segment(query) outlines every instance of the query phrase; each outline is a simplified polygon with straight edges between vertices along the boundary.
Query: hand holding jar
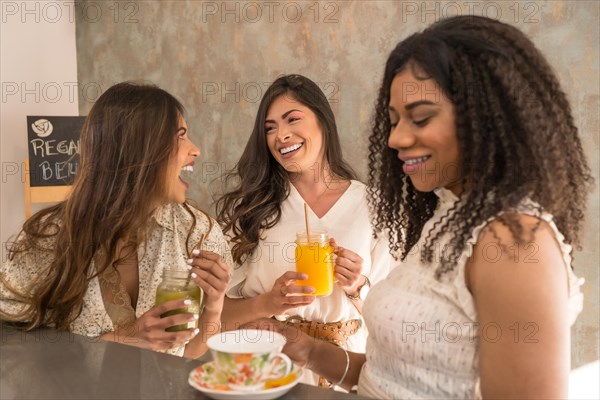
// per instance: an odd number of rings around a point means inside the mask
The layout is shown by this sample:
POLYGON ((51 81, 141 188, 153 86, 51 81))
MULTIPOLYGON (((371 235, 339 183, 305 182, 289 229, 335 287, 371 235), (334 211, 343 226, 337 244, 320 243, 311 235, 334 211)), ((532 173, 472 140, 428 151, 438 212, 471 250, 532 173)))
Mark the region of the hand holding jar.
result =
POLYGON ((206 297, 204 300, 204 312, 211 313, 221 313, 223 307, 224 297, 231 278, 231 273, 230 268, 217 253, 203 250, 194 250, 192 253, 192 258, 188 260, 188 269, 190 273, 191 280, 195 282, 198 287, 203 290, 206 297))

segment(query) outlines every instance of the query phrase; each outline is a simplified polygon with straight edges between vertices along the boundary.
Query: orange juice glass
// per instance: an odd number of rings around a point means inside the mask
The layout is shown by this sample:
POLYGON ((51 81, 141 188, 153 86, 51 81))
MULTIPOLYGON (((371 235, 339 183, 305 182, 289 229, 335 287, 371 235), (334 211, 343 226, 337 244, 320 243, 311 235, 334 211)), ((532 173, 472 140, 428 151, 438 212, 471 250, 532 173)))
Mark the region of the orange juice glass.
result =
POLYGON ((295 250, 296 271, 307 274, 309 279, 302 281, 297 281, 296 284, 300 286, 311 286, 315 288, 315 296, 327 296, 332 293, 333 289, 334 273, 333 250, 329 243, 329 238, 327 232, 321 231, 310 232, 310 237, 307 237, 306 232, 298 232, 296 242, 297 246, 295 250))

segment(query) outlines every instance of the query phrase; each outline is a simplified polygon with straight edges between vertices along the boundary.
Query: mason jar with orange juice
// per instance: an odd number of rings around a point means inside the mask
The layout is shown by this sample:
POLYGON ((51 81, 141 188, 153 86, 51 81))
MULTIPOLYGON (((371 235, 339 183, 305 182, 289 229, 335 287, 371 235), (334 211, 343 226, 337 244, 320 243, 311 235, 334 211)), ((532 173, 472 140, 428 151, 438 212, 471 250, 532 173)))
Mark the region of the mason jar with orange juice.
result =
POLYGON ((329 243, 329 238, 327 232, 323 231, 311 231, 309 236, 306 232, 298 232, 296 242, 297 246, 295 250, 296 271, 308 275, 308 279, 295 282, 300 286, 311 286, 315 288, 315 292, 311 295, 322 296, 327 296, 331 294, 333 290, 334 276, 334 255, 332 246, 329 243))

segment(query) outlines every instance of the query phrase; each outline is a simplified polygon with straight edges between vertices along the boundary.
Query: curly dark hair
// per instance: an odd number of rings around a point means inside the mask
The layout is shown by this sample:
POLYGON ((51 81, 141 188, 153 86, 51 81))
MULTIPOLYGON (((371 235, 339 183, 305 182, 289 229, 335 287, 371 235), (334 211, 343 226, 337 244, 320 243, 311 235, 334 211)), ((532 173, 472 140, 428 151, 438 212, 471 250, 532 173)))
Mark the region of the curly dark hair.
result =
POLYGON ((239 180, 239 185, 216 201, 217 218, 223 227, 223 231, 231 237, 233 259, 238 264, 242 264, 244 260, 258 245, 261 231, 272 227, 277 224, 281 217, 281 204, 289 194, 289 174, 275 159, 269 151, 266 140, 265 121, 270 106, 279 96, 287 95, 306 106, 314 113, 323 132, 325 156, 331 172, 335 178, 346 179, 356 179, 353 169, 344 161, 334 115, 325 95, 316 83, 300 74, 283 75, 275 80, 266 91, 259 106, 253 130, 242 155, 233 171, 225 176, 226 181, 239 180))
MULTIPOLYGON (((431 263, 434 243, 445 233, 450 233, 452 238, 436 272, 437 279, 453 269, 474 228, 500 212, 513 210, 528 197, 551 215, 567 243, 580 247, 580 226, 584 216, 586 199, 593 182, 567 99, 551 67, 541 53, 521 31, 507 24, 486 17, 460 16, 439 21, 422 32, 414 34, 399 43, 388 58, 377 101, 369 143, 369 202, 375 225, 390 230, 389 246, 393 254, 403 260, 422 235, 427 235, 421 254, 422 261, 431 263), (461 198, 441 221, 428 232, 422 232, 424 225, 433 215, 438 199, 434 192, 418 192, 402 169, 403 162, 397 158, 397 151, 387 147, 391 126, 389 112, 390 90, 393 78, 407 68, 411 68, 417 79, 434 79, 455 107, 457 136, 462 160, 460 174, 463 191, 461 198)), ((496 218, 507 227, 520 244, 525 241, 523 229, 514 213, 506 213, 496 218)))

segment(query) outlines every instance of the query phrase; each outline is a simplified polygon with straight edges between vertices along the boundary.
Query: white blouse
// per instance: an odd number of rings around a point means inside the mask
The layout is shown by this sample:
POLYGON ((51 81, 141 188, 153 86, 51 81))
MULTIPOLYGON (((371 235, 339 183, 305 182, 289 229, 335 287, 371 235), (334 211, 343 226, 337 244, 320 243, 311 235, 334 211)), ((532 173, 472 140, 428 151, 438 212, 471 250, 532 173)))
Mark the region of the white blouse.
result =
MULTIPOLYGON (((474 229, 471 239, 463 252, 455 269, 439 281, 435 279, 436 259, 429 265, 421 263, 421 251, 411 251, 404 262, 398 262, 396 267, 387 278, 371 290, 362 310, 370 333, 366 354, 367 360, 361 372, 358 393, 369 397, 413 399, 418 398, 480 398, 478 357, 480 329, 473 298, 465 283, 465 266, 470 250, 487 222, 474 229)), ((526 201, 517 209, 519 213, 538 216, 548 223, 554 232, 561 249, 569 280, 569 305, 572 324, 582 308, 583 296, 579 288, 582 283, 571 270, 570 246, 564 242, 564 238, 555 225, 550 214, 536 212, 532 202, 526 201)), ((438 207, 433 216, 425 225, 422 232, 429 232, 430 228, 445 215, 458 198, 447 189, 438 189, 434 192, 439 196, 438 207)), ((444 249, 450 238, 447 234, 440 238, 437 249, 444 249)), ((422 235, 414 248, 422 248, 425 239, 422 235)), ((493 333, 491 328, 488 335, 493 333)))
MULTIPOLYGON (((251 298, 271 290, 276 279, 287 271, 295 271, 295 249, 296 232, 305 231, 304 208, 304 200, 294 186, 290 184, 290 194, 281 206, 282 213, 280 221, 273 227, 261 233, 262 240, 249 258, 235 269, 227 296, 231 298, 251 298)), ((310 209, 309 214, 311 230, 325 230, 341 246, 355 252, 363 258, 363 274, 369 277, 372 284, 380 281, 388 274, 393 260, 389 252, 387 241, 382 238, 374 239, 367 205, 365 184, 351 180, 351 184, 330 210, 320 219, 310 209)), ((340 286, 334 285, 333 293, 326 297, 318 297, 311 305, 288 310, 286 314, 278 317, 299 316, 307 320, 327 323, 355 319, 361 319, 361 315, 340 286)), ((364 353, 367 333, 363 326, 357 333, 348 339, 347 349, 364 353)))

